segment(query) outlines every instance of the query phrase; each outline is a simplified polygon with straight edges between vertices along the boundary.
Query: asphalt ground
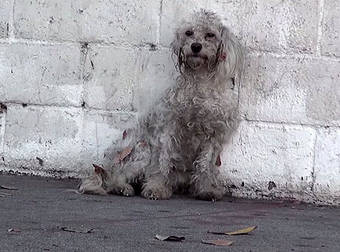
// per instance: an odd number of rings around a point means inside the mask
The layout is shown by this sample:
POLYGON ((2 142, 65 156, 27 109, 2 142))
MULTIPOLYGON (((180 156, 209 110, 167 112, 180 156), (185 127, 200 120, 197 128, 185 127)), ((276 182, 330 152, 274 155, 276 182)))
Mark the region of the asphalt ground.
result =
POLYGON ((340 252, 340 208, 324 207, 281 201, 258 201, 230 198, 226 198, 218 202, 209 202, 197 200, 184 196, 175 196, 169 200, 163 201, 152 201, 137 196, 129 198, 112 195, 108 196, 80 195, 69 189, 75 189, 78 181, 69 179, 65 180, 24 176, 0 175, 0 214, 0 251, 196 251, 271 251, 315 251, 340 252), (226 232, 245 228, 257 225, 257 229, 246 235, 231 236, 211 234, 207 231, 226 232), (154 238, 156 234, 166 236, 171 235, 182 236, 186 239, 180 242, 161 241, 154 238), (232 246, 219 246, 203 244, 202 240, 214 240, 219 239, 232 241, 232 246))

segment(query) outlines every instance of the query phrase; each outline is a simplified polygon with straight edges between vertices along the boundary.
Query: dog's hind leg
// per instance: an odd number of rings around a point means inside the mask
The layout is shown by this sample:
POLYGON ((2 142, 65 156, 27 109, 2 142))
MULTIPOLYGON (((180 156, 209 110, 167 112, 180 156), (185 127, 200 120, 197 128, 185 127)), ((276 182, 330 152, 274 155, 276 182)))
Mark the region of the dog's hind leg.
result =
POLYGON ((141 184, 144 177, 145 169, 150 163, 150 148, 148 144, 140 140, 134 147, 132 151, 130 156, 127 157, 127 160, 124 160, 119 164, 112 168, 112 178, 110 188, 110 192, 115 194, 127 196, 131 196, 136 195, 132 184, 141 184))
POLYGON ((134 142, 135 136, 131 135, 130 139, 126 139, 127 141, 118 142, 117 146, 113 152, 113 158, 116 154, 119 160, 111 161, 114 163, 110 169, 104 169, 98 166, 97 166, 91 176, 84 178, 79 186, 79 192, 90 194, 102 194, 102 195, 110 193, 127 196, 133 196, 135 192, 132 184, 139 180, 143 177, 144 169, 150 162, 150 146, 142 141, 134 142), (128 150, 122 157, 117 155, 123 151, 128 149, 126 148, 131 148, 129 153, 128 150))

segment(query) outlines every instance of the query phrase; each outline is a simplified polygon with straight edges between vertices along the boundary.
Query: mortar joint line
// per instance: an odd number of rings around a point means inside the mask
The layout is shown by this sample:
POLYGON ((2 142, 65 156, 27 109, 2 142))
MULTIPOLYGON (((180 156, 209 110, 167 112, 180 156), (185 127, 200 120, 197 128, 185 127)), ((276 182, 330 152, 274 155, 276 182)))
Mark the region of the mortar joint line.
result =
POLYGON ((323 129, 332 128, 340 129, 340 126, 336 125, 328 126, 330 125, 315 124, 309 123, 311 124, 306 123, 302 123, 286 122, 277 122, 273 121, 263 120, 250 119, 243 117, 242 120, 247 122, 254 123, 259 123, 273 125, 277 125, 294 127, 301 127, 308 128, 316 130, 320 128, 325 128, 323 129))
MULTIPOLYGON (((41 108, 45 108, 64 109, 64 111, 66 111, 72 109, 76 109, 80 112, 84 110, 84 108, 80 106, 70 105, 64 105, 52 104, 54 105, 48 104, 43 104, 27 103, 23 103, 28 106, 26 107, 41 108)), ((120 114, 128 114, 133 116, 137 116, 138 112, 132 111, 127 111, 109 110, 91 107, 87 108, 85 108, 85 111, 88 112, 108 113, 119 115, 120 114)), ((5 101, 1 101, 0 99, 0 103, 5 103, 3 104, 11 105, 22 106, 23 102, 5 101)))

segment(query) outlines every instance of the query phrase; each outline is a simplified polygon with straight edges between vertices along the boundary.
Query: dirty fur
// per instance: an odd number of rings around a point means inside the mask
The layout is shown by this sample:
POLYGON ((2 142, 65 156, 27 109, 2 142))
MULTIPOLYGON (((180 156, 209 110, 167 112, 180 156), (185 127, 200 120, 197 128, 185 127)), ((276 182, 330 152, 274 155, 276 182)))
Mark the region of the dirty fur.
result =
POLYGON ((109 169, 96 168, 93 175, 82 180, 79 189, 82 193, 105 194, 111 193, 127 196, 135 196, 135 186, 141 186, 141 196, 150 199, 169 199, 174 192, 187 192, 198 199, 209 200, 220 200, 225 192, 225 186, 219 170, 221 152, 224 144, 226 144, 237 127, 238 94, 236 86, 239 82, 242 69, 243 56, 241 48, 237 40, 214 13, 202 10, 195 13, 176 30, 175 38, 171 45, 177 68, 180 74, 177 80, 152 107, 149 111, 141 116, 136 127, 125 132, 123 140, 114 147, 119 158, 115 160, 109 169), (125 150, 125 155, 119 155, 125 150))

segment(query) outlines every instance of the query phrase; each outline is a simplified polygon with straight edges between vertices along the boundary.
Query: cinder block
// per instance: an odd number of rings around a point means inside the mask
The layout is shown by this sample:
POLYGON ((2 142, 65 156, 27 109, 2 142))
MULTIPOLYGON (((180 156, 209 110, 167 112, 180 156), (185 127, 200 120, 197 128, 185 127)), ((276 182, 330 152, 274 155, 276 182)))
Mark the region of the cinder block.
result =
POLYGON ((103 41, 119 43, 123 42, 137 44, 150 42, 155 43, 157 38, 157 30, 159 19, 160 1, 156 0, 145 1, 141 0, 110 1, 104 0, 91 1, 87 0, 64 1, 54 0, 47 1, 34 0, 30 1, 17 1, 15 7, 15 18, 14 16, 16 30, 15 32, 18 37, 46 40, 98 41, 103 41))
POLYGON ((317 196, 324 200, 329 201, 332 203, 337 200, 339 203, 340 199, 340 133, 340 128, 331 128, 329 129, 321 129, 318 131, 316 144, 315 151, 315 180, 314 191, 317 196))
POLYGON ((138 52, 133 49, 122 49, 109 46, 91 46, 87 54, 84 77, 85 93, 85 103, 91 108, 95 108, 111 110, 122 110, 131 111, 132 109, 133 90, 136 84, 136 79, 138 74, 137 70, 138 52))
POLYGON ((109 112, 87 111, 84 116, 83 137, 82 143, 81 166, 84 172, 92 169, 91 165, 93 163, 107 167, 111 166, 116 153, 113 153, 113 148, 116 142, 122 139, 123 131, 136 125, 136 118, 134 114, 115 112, 109 112))
POLYGON ((65 45, 17 44, 0 44, 0 76, 0 101, 12 101, 25 103, 44 104, 73 105, 80 105, 81 101, 82 82, 81 77, 80 50, 78 46, 65 45))
POLYGON ((243 121, 229 144, 225 148, 222 154, 222 171, 230 183, 236 185, 239 193, 248 193, 252 196, 259 197, 273 192, 278 196, 288 197, 290 193, 294 194, 309 194, 312 182, 313 160, 313 154, 316 131, 311 128, 299 126, 290 126, 261 123, 251 123, 243 121))
POLYGON ((340 2, 336 0, 324 0, 324 15, 323 22, 322 53, 325 55, 333 55, 340 56, 340 2))
POLYGON ((10 13, 12 13, 11 2, 13 1, 9 0, 1 0, 0 5, 0 38, 7 38, 9 34, 9 27, 10 13))
POLYGON ((202 8, 207 9, 209 1, 201 0, 188 0, 184 1, 180 0, 163 0, 162 5, 161 21, 160 36, 160 40, 161 44, 168 47, 174 38, 174 33, 177 26, 181 24, 184 19, 192 14, 193 10, 198 10, 202 8))
POLYGON ((82 109, 65 109, 49 107, 33 106, 22 107, 21 105, 9 105, 7 109, 6 124, 6 132, 4 144, 4 157, 7 170, 13 170, 40 175, 45 175, 49 174, 54 176, 63 175, 74 175, 80 170, 79 161, 81 147, 83 114, 82 109))
POLYGON ((176 57, 172 57, 170 50, 161 50, 151 51, 141 50, 138 61, 138 74, 137 85, 134 97, 134 106, 138 112, 144 112, 148 110, 152 104, 162 96, 167 88, 176 84, 176 78, 178 75, 174 64, 176 60, 176 57))
POLYGON ((245 77, 242 83, 241 94, 241 110, 247 119, 253 120, 295 123, 328 125, 340 125, 340 88, 339 84, 340 78, 340 61, 317 59, 292 58, 288 57, 275 57, 267 55, 262 55, 258 56, 252 56, 247 59, 245 77))
POLYGON ((4 140, 5 126, 5 116, 6 110, 4 105, 0 103, 0 165, 2 164, 3 160, 2 161, 3 145, 4 140))
POLYGON ((318 0, 287 1, 275 0, 266 1, 256 0, 249 0, 245 1, 241 0, 229 1, 220 0, 202 1, 176 1, 165 0, 163 3, 161 23, 161 42, 165 45, 169 45, 173 38, 173 34, 174 28, 181 24, 183 18, 198 9, 203 8, 213 11, 221 16, 226 26, 230 27, 231 31, 235 33, 243 42, 245 46, 251 49, 280 52, 303 52, 312 53, 316 51, 318 30, 318 0))
POLYGON ((288 1, 276 0, 235 0, 231 1, 219 0, 211 0, 209 8, 215 11, 223 17, 225 23, 236 35, 242 39, 244 45, 251 49, 279 52, 296 52, 315 53, 317 45, 318 23, 319 12, 318 7, 319 0, 313 0, 288 1))

